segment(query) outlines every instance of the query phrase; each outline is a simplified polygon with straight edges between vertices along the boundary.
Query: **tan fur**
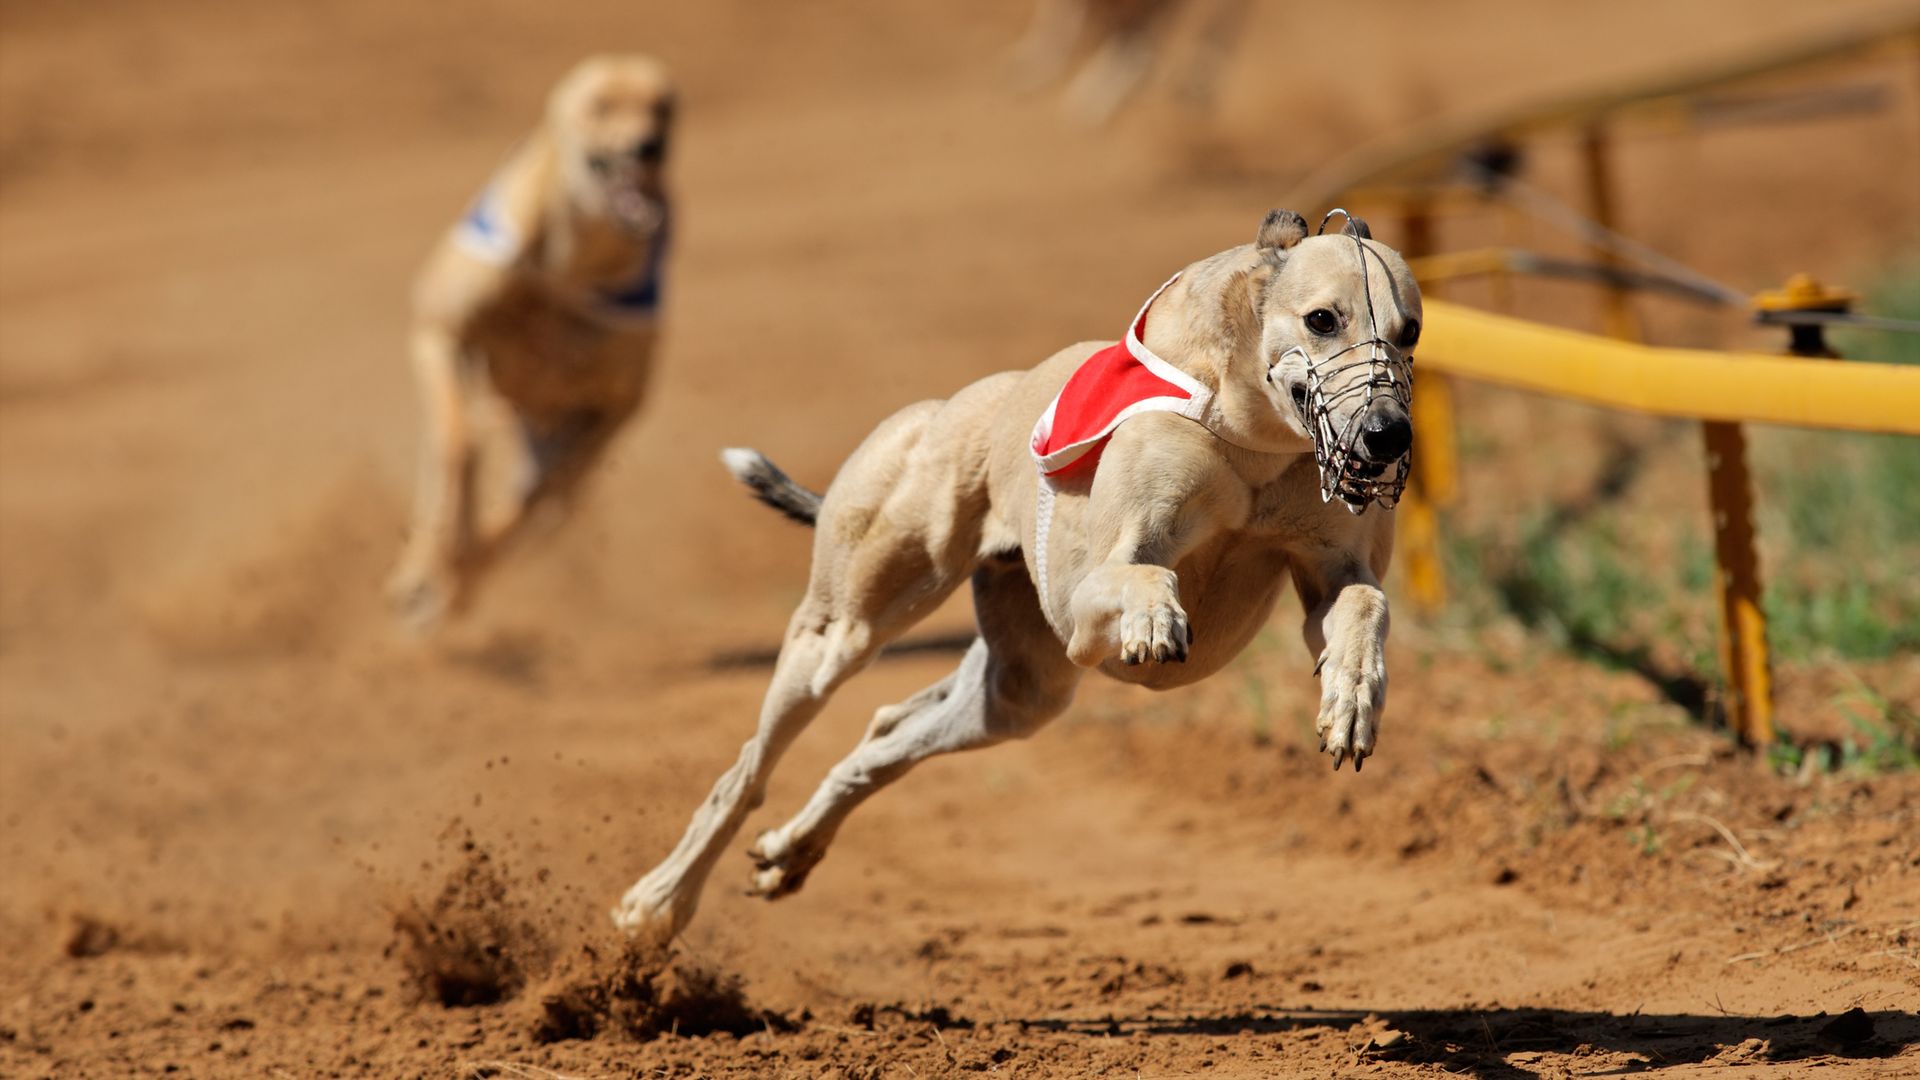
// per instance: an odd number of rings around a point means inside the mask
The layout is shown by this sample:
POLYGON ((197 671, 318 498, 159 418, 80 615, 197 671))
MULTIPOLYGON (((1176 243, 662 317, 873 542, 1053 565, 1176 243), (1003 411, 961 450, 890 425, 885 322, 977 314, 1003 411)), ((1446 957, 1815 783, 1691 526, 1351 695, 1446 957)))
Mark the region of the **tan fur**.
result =
MULTIPOLYGON (((1335 759, 1372 753, 1385 696, 1386 601, 1380 587, 1391 549, 1393 514, 1376 506, 1359 515, 1321 501, 1308 430, 1289 397, 1301 360, 1275 361, 1297 343, 1321 353, 1360 339, 1367 316, 1356 241, 1344 235, 1312 238, 1269 217, 1255 243, 1196 262, 1152 305, 1145 344, 1216 391, 1204 425, 1166 412, 1137 415, 1117 428, 1090 484, 1067 485, 1054 500, 1046 596, 1035 591, 1037 470, 1027 445, 1034 422, 1096 343, 1075 345, 1026 372, 991 375, 943 401, 915 403, 881 424, 843 466, 820 505, 810 587, 787 632, 756 733, 698 811, 676 850, 627 893, 614 919, 631 930, 669 938, 687 923, 715 860, 759 801, 776 760, 839 685, 964 582, 972 580, 981 634, 956 672, 905 702, 879 711, 861 744, 832 771, 800 815, 755 842, 753 887, 771 898, 797 889, 857 803, 929 756, 1028 735, 1065 708, 1086 669, 1159 690, 1191 683, 1222 669, 1265 624, 1286 580, 1292 579, 1306 609, 1304 635, 1324 682, 1318 730, 1335 759), (1338 310, 1347 321, 1339 334, 1315 339, 1302 318, 1317 307, 1338 310)), ((1395 342, 1421 314, 1418 290, 1401 259, 1384 245, 1364 241, 1379 330, 1395 342)))
POLYGON ((540 506, 565 502, 645 396, 657 334, 655 318, 611 307, 603 297, 646 270, 655 233, 666 223, 663 160, 673 107, 673 89, 662 65, 648 58, 611 56, 586 59, 563 78, 549 97, 543 121, 491 179, 492 207, 516 243, 495 257, 482 257, 450 230, 429 257, 416 282, 411 354, 425 415, 416 505, 407 545, 389 582, 389 598, 412 626, 425 630, 463 605, 480 573, 501 554, 540 506))

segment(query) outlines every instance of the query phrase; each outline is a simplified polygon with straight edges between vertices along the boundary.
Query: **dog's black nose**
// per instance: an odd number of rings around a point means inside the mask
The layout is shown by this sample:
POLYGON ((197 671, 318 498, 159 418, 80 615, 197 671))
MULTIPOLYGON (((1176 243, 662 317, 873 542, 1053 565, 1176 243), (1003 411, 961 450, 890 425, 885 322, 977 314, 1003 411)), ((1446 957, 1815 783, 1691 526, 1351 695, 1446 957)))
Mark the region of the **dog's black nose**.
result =
POLYGON ((1372 462, 1385 463, 1397 460, 1411 447, 1412 427, 1407 417, 1399 409, 1374 409, 1363 421, 1359 441, 1362 454, 1372 462))
POLYGON ((662 137, 656 136, 639 142, 633 147, 632 154, 635 159, 644 164, 658 164, 664 159, 666 148, 666 140, 662 137))

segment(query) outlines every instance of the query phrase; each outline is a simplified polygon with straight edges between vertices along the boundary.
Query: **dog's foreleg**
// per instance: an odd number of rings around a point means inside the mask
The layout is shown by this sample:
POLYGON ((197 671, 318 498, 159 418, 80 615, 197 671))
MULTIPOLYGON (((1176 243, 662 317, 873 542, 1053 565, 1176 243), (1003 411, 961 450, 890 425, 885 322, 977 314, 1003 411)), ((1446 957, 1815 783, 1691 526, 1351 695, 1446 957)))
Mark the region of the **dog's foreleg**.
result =
POLYGON ((425 413, 415 502, 408 540, 387 588, 390 600, 412 627, 427 630, 458 602, 460 585, 459 560, 473 533, 475 450, 460 369, 459 346, 453 334, 440 325, 416 326, 411 343, 413 370, 425 413))
POLYGON ((1072 630, 1067 652, 1073 663, 1087 668, 1117 657, 1125 664, 1185 661, 1193 636, 1179 593, 1179 580, 1172 567, 1217 527, 1235 486, 1227 466, 1207 449, 1205 430, 1181 418, 1149 413, 1123 424, 1107 447, 1083 518, 1087 551, 1095 561, 1068 598, 1072 630))
POLYGON ((1345 552, 1332 552, 1320 559, 1296 556, 1292 564, 1295 585, 1307 614, 1303 632, 1323 687, 1316 727, 1324 751, 1334 756, 1336 770, 1350 754, 1358 771, 1365 758, 1372 754, 1386 702, 1387 676, 1384 653, 1389 623, 1387 599, 1372 568, 1345 552))
POLYGON ((1059 653, 1057 642, 1041 614, 1032 584, 1023 568, 978 570, 974 579, 976 611, 982 631, 955 672, 902 703, 878 710, 863 740, 832 769, 801 812, 781 826, 762 833, 749 853, 756 863, 752 881, 754 892, 771 899, 796 891, 822 857, 842 824, 858 805, 929 757, 982 747, 1029 735, 1068 706, 1081 672, 1059 653))

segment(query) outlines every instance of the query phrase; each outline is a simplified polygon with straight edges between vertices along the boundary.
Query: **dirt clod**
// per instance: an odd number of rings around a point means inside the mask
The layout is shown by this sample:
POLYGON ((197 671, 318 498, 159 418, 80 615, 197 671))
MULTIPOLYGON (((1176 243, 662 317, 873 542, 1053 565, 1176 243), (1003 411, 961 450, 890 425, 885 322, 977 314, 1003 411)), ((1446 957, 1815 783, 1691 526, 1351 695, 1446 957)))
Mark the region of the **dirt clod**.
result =
POLYGON ((63 946, 66 955, 75 959, 102 956, 120 943, 121 935, 117 927, 91 915, 77 913, 72 920, 72 925, 63 946))
POLYGON ((766 1028, 791 1029, 785 1018, 749 1007, 739 977, 689 962, 678 961, 670 953, 625 941, 605 950, 583 945, 544 982, 536 995, 537 1013, 532 1025, 532 1037, 543 1043, 592 1038, 609 1032, 644 1041, 666 1033, 694 1036, 723 1032, 740 1035, 766 1028))
POLYGON ((1818 1034, 1822 1040, 1843 1047, 1856 1047, 1871 1041, 1875 1034, 1875 1023, 1862 1008, 1856 1007, 1848 1010, 1820 1027, 1818 1034))

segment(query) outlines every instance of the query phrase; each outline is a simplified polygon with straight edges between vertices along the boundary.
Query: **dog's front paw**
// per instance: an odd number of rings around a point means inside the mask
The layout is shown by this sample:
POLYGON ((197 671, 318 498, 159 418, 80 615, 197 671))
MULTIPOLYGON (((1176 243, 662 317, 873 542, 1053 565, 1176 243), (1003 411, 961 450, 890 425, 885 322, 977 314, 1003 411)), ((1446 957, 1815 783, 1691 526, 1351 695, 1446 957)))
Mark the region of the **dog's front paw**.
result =
POLYGON ((1192 631, 1186 614, 1174 597, 1168 596, 1122 614, 1120 659, 1124 664, 1135 665, 1146 662, 1186 662, 1192 640, 1192 631))
POLYGON ((1384 710, 1387 682, 1383 651, 1371 640, 1323 654, 1318 670, 1322 683, 1322 700, 1316 726, 1322 751, 1333 755, 1336 772, 1350 754, 1358 773, 1365 758, 1373 753, 1378 727, 1384 710))
POLYGON ((750 876, 749 894, 771 900, 783 897, 798 891, 804 884, 807 876, 824 853, 791 844, 783 830, 773 829, 761 833, 747 853, 754 863, 754 869, 750 876))
POLYGON ((1073 628, 1067 655, 1076 665, 1093 666, 1116 656, 1124 665, 1186 661, 1193 636, 1187 614, 1179 602, 1178 579, 1172 570, 1152 565, 1112 565, 1096 568, 1077 586, 1072 601, 1073 628))

